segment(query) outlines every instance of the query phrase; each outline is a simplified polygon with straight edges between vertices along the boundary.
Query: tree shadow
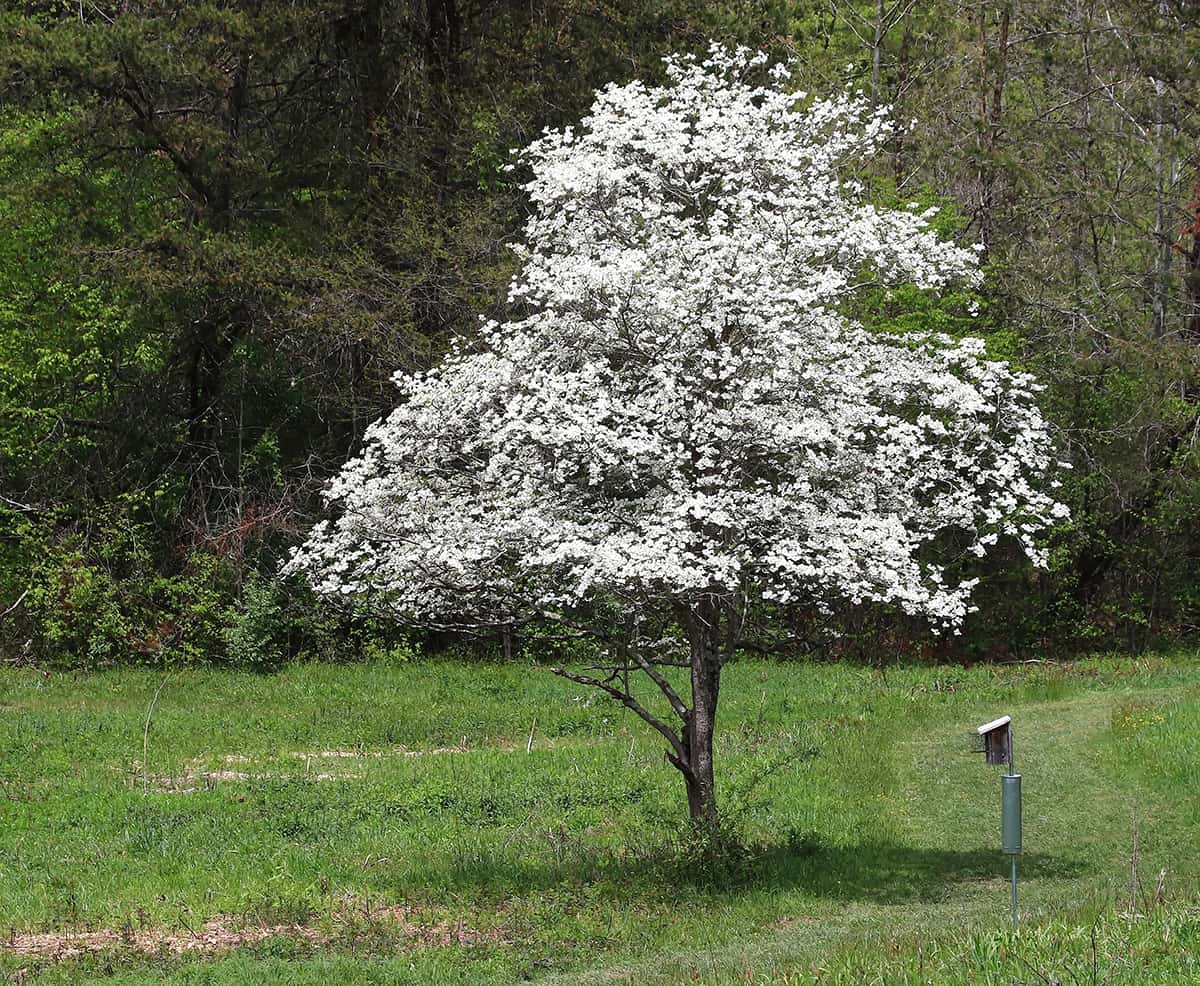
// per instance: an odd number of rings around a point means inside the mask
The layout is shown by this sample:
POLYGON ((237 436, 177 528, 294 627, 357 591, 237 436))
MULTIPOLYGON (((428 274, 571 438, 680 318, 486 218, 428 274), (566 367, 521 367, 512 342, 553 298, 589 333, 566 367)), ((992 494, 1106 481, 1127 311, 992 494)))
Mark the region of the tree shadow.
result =
MULTIPOLYGON (((908 846, 884 842, 868 842, 851 846, 827 846, 816 843, 793 844, 771 848, 753 861, 753 875, 740 889, 752 891, 800 889, 813 896, 837 900, 895 904, 938 901, 947 898, 958 885, 1009 879, 1010 860, 995 848, 952 849, 908 846)), ((1081 860, 1043 852, 1029 852, 1018 857, 1023 879, 1073 879, 1085 874, 1090 868, 1081 860)))
MULTIPOLYGON (((660 898, 688 890, 701 898, 798 890, 814 897, 837 901, 888 904, 931 902, 947 899, 959 885, 1008 879, 1010 861, 995 848, 951 849, 909 846, 875 840, 855 845, 826 845, 817 840, 792 838, 785 844, 765 846, 729 845, 697 848, 682 842, 609 850, 578 845, 551 858, 542 853, 486 853, 422 869, 416 879, 411 871, 403 878, 403 887, 494 898, 587 887, 590 895, 620 898, 660 898)), ((1093 870, 1083 859, 1032 851, 1018 857, 1022 880, 1073 880, 1093 870)), ((387 871, 375 871, 376 889, 387 892, 392 881, 387 871)))

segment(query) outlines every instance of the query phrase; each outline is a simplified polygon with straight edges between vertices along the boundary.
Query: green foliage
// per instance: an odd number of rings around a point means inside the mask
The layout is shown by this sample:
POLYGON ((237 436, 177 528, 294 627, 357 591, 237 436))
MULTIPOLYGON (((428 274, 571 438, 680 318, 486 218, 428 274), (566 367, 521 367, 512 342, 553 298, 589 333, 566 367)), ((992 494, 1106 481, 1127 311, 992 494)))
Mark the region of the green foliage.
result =
POLYGON ((235 610, 229 625, 222 629, 222 635, 228 659, 236 666, 259 670, 275 667, 287 656, 286 638, 288 629, 284 617, 284 607, 281 588, 278 584, 258 576, 253 576, 243 589, 241 605, 235 610))
POLYGON ((103 432, 120 412, 123 387, 163 368, 165 354, 159 340, 139 328, 120 293, 85 276, 75 251, 88 234, 107 235, 118 220, 120 190, 115 170, 103 170, 82 184, 78 175, 80 164, 64 134, 75 115, 67 110, 43 114, 9 112, 0 117, 0 224, 6 232, 0 239, 0 458, 10 465, 4 478, 13 490, 27 483, 68 476, 79 467, 93 464, 93 457, 103 446, 103 432))
POLYGON ((232 574, 228 566, 209 555, 193 552, 175 574, 163 575, 156 569, 151 531, 140 519, 137 502, 126 499, 114 510, 89 515, 87 531, 58 536, 53 525, 24 524, 20 553, 35 560, 28 573, 27 622, 38 659, 52 666, 102 667, 127 661, 156 665, 207 661, 219 652, 220 636, 232 574))
MULTIPOLYGON (((501 306, 514 261, 505 248, 525 214, 519 179, 502 171, 512 148, 585 114, 594 89, 614 80, 655 79, 666 51, 702 51, 711 37, 797 58, 796 89, 815 95, 851 88, 894 107, 895 133, 869 169, 852 173, 882 205, 935 207, 939 233, 986 244, 984 285, 935 299, 913 289, 863 291, 845 304, 876 332, 982 333, 990 354, 1037 373, 1070 470, 1062 490, 1075 519, 1055 536, 1051 570, 1033 576, 1002 550, 981 569, 980 616, 951 647, 895 616, 848 611, 819 621, 864 653, 973 657, 1059 645, 1143 647, 1188 636, 1200 625, 1200 382, 1200 251, 1192 173, 1171 163, 1191 160, 1197 123, 1192 67, 1200 21, 1186 5, 948 4, 700 3, 693 0, 461 4, 376 0, 350 9, 328 4, 73 3, 44 0, 0 11, 0 475, 0 613, 32 591, 0 627, 0 651, 27 658, 29 639, 56 661, 146 661, 152 651, 224 654, 223 622, 249 651, 266 642, 238 587, 267 579, 319 505, 318 490, 395 398, 389 377, 398 368, 422 368, 501 306), (139 498, 136 578, 100 557, 126 497, 139 498), (153 632, 199 606, 196 641, 158 646, 153 632), (222 569, 218 601, 187 581, 207 556, 222 569), (93 620, 47 611, 53 597, 93 620)), ((316 608, 287 589, 269 652, 358 658, 404 646, 392 629, 316 608)), ((559 642, 526 638, 523 654, 558 660, 559 642)))
POLYGON ((82 556, 72 551, 55 558, 33 574, 37 581, 29 602, 42 651, 65 652, 92 666, 118 655, 123 655, 134 646, 131 629, 116 595, 114 579, 103 570, 86 565, 82 556))
POLYGON ((594 640, 580 636, 568 627, 551 624, 539 624, 522 628, 517 635, 520 657, 524 660, 533 663, 555 664, 580 662, 597 656, 597 645, 594 640))
POLYGON ((987 322, 972 314, 981 308, 979 297, 968 291, 934 292, 924 291, 912 286, 903 286, 886 292, 872 292, 859 302, 876 331, 896 333, 943 333, 956 337, 981 334, 987 330, 987 322))

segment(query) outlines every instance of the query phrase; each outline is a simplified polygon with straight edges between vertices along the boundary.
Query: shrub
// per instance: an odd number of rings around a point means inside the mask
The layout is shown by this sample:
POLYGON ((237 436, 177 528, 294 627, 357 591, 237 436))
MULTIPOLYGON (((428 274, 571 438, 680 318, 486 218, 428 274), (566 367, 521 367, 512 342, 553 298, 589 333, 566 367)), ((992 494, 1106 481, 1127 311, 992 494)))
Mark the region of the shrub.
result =
POLYGON ((221 634, 229 661, 237 666, 255 669, 276 667, 288 657, 288 627, 284 612, 284 596, 279 584, 255 574, 245 585, 240 604, 232 610, 228 625, 224 627, 221 634))

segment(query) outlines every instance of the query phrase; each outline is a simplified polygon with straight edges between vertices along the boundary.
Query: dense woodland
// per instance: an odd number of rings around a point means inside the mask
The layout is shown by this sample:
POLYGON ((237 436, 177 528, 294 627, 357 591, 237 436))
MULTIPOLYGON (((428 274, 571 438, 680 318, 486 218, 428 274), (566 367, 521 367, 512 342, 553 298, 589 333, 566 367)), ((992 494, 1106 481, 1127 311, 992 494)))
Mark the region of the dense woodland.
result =
MULTIPOLYGON (((817 94, 852 88, 893 107, 896 131, 868 180, 880 203, 940 204, 944 230, 983 247, 986 277, 978 296, 931 299, 918 290, 878 298, 866 320, 985 335, 991 352, 1039 374, 1064 461, 1064 494, 1074 518, 1054 534, 1049 569, 1033 572, 1015 551, 992 558, 963 636, 941 641, 895 613, 855 610, 812 618, 799 634, 816 651, 881 661, 909 654, 968 660, 1048 649, 1145 648, 1195 633, 1200 615, 1200 12, 1185 0, 916 2, 625 0, 457 0, 189 3, 172 0, 34 0, 0 6, 0 651, 7 661, 85 665, 211 660, 266 666, 301 654, 347 658, 404 645, 387 624, 316 604, 304 587, 280 580, 278 565, 320 512, 319 490, 393 401, 392 372, 431 365, 454 339, 501 312, 526 205, 509 151, 586 114, 594 90, 610 81, 658 78, 664 53, 703 50, 711 37, 798 59, 798 87, 817 94)), ((528 635, 504 646, 539 647, 528 635)))

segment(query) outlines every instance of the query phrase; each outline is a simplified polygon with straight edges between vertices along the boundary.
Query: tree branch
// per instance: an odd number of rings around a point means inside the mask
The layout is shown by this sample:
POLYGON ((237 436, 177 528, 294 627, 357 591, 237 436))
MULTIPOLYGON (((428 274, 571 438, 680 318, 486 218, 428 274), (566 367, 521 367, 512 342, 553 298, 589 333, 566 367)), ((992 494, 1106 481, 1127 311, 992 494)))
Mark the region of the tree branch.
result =
POLYGON ((670 684, 646 658, 642 657, 634 648, 633 655, 639 666, 658 687, 681 719, 686 722, 689 711, 670 684))
POLYGON ((134 98, 123 88, 116 90, 115 95, 134 112, 139 127, 147 136, 151 137, 172 162, 176 170, 200 197, 206 208, 212 205, 212 193, 206 182, 199 176, 194 163, 167 139, 155 122, 155 114, 151 100, 125 60, 121 58, 119 62, 128 85, 137 93, 143 103, 134 98))
POLYGON ((683 769, 690 769, 681 739, 672 729, 643 707, 631 694, 590 676, 576 674, 559 667, 551 667, 551 672, 568 680, 587 686, 599 689, 618 701, 636 714, 657 731, 669 742, 676 757, 675 763, 683 769))
POLYGON ((28 595, 29 590, 27 589, 21 593, 14 603, 2 612, 0 612, 0 619, 6 618, 18 608, 28 595))

